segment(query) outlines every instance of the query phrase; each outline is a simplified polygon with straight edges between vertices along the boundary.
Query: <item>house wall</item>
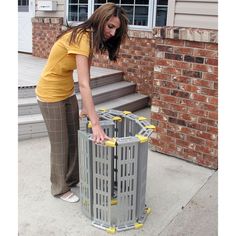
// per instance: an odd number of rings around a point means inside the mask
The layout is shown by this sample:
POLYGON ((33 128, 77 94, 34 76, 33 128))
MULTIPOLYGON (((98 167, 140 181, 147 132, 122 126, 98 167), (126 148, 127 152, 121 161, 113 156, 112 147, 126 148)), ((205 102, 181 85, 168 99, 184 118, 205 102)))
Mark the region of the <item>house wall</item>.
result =
MULTIPOLYGON (((156 127, 151 136, 150 143, 151 149, 162 153, 180 158, 204 166, 215 169, 218 168, 218 74, 218 42, 216 30, 207 30, 196 28, 164 27, 159 27, 150 32, 129 30, 129 38, 122 46, 120 50, 120 57, 116 63, 108 61, 107 55, 94 54, 93 65, 96 66, 116 69, 124 71, 124 79, 128 81, 132 81, 136 83, 138 92, 149 95, 151 99, 151 121, 156 127)), ((33 22, 33 55, 41 57, 47 58, 56 37, 61 31, 63 18, 44 18, 36 17, 33 22)))
POLYGON ((36 0, 35 4, 36 4, 35 12, 35 16, 38 17, 63 17, 63 18, 65 17, 66 7, 66 0, 55 0, 57 3, 57 10, 55 11, 41 11, 37 10, 38 2, 40 0, 36 0))
MULTIPOLYGON (((151 31, 129 30, 129 38, 122 46, 120 50, 120 57, 116 63, 108 61, 107 55, 94 54, 93 65, 96 66, 116 69, 124 71, 124 80, 136 82, 138 92, 149 95, 151 99, 151 122, 157 127, 151 136, 150 146, 152 150, 183 159, 204 166, 214 169, 218 168, 218 66, 218 46, 217 15, 217 8, 218 0, 169 0, 167 27, 161 27, 155 28, 151 31)), ((64 1, 59 0, 58 12, 53 13, 40 12, 36 11, 36 17, 32 19, 33 27, 33 55, 35 56, 47 58, 51 48, 62 28, 64 13, 64 1)))
POLYGON ((164 27, 154 29, 152 33, 148 32, 132 31, 129 32, 130 38, 121 48, 121 57, 117 63, 107 63, 107 55, 95 55, 92 65, 117 69, 124 71, 124 76, 126 80, 133 81, 138 85, 137 90, 141 93, 150 95, 151 99, 151 123, 156 126, 156 130, 152 133, 150 144, 152 150, 183 159, 204 166, 215 169, 218 168, 218 61, 218 54, 217 31, 183 28, 164 27))
POLYGON ((218 0, 169 0, 168 5, 168 13, 167 26, 189 27, 198 28, 213 29, 217 29, 218 27, 218 0))
POLYGON ((63 22, 63 18, 58 18, 36 17, 32 19, 32 37, 33 41, 32 54, 34 56, 45 58, 47 58, 50 52, 50 50, 56 40, 57 37, 61 32, 63 22))

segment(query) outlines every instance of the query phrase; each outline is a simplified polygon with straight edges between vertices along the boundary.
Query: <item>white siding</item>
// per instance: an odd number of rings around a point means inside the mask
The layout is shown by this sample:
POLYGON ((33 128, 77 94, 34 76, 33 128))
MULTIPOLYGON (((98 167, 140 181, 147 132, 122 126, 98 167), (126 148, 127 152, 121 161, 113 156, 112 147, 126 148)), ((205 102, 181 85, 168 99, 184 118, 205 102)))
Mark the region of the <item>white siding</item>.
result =
POLYGON ((186 27, 190 27, 210 29, 217 29, 218 27, 218 1, 216 0, 170 0, 169 2, 168 17, 167 25, 170 26, 186 27))

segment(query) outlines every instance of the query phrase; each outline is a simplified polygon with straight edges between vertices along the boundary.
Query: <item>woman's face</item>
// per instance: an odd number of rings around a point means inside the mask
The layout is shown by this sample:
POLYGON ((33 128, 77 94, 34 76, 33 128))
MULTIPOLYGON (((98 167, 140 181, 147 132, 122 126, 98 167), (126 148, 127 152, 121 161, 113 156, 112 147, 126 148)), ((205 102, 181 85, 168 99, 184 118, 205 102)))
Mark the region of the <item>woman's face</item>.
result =
POLYGON ((113 16, 105 23, 104 30, 104 39, 107 40, 114 36, 116 34, 116 30, 120 27, 120 21, 119 17, 115 16, 113 16))

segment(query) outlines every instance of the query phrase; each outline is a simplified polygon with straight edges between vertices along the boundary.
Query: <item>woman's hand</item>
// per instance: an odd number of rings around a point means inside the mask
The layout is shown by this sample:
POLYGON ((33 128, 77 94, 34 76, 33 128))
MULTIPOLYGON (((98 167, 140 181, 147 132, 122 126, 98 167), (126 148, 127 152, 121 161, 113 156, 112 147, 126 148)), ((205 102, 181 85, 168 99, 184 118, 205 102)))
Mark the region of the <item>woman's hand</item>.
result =
POLYGON ((79 116, 81 118, 89 116, 88 115, 87 111, 83 108, 80 113, 79 116))
POLYGON ((101 143, 102 143, 107 140, 111 140, 113 138, 108 137, 104 132, 101 126, 99 125, 101 124, 95 124, 97 125, 92 125, 92 129, 93 135, 92 134, 93 140, 96 144, 101 143))

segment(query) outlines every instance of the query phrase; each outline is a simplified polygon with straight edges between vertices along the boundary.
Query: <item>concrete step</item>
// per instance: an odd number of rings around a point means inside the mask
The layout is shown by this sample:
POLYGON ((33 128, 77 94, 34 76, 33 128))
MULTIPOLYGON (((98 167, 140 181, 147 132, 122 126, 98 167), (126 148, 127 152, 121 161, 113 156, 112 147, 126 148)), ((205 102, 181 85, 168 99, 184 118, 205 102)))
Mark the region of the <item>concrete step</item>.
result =
MULTIPOLYGON (((110 84, 112 84, 123 80, 123 72, 114 70, 103 71, 99 71, 99 68, 94 67, 91 73, 93 73, 91 76, 90 84, 91 88, 95 88, 110 84)), ((18 97, 19 99, 24 98, 36 97, 35 96, 36 81, 31 85, 18 85, 18 97)), ((74 77, 74 81, 75 91, 77 94, 78 90, 78 82, 76 78, 77 78, 77 72, 74 72, 73 77, 74 77)))
MULTIPOLYGON (((41 114, 36 114, 32 115, 28 115, 20 116, 18 118, 18 139, 21 140, 33 138, 46 136, 48 135, 47 133, 45 124, 41 114)), ((132 112, 146 107, 148 106, 149 97, 147 96, 136 93, 134 93, 125 96, 108 101, 109 102, 100 103, 95 106, 96 110, 100 109, 101 108, 112 109, 123 110, 127 110, 132 112)))
MULTIPOLYGON (((125 81, 122 81, 111 84, 109 84, 101 86, 96 86, 92 89, 92 93, 94 100, 95 105, 100 103, 127 95, 135 92, 136 85, 133 83, 125 81)), ((40 113, 40 110, 37 101, 36 97, 31 97, 29 98, 19 98, 18 101, 18 115, 20 116, 25 115, 36 114, 40 113)), ((77 93, 77 97, 79 104, 80 108, 81 106, 81 95, 77 93)), ((98 83, 102 84, 103 82, 99 80, 98 83)))

